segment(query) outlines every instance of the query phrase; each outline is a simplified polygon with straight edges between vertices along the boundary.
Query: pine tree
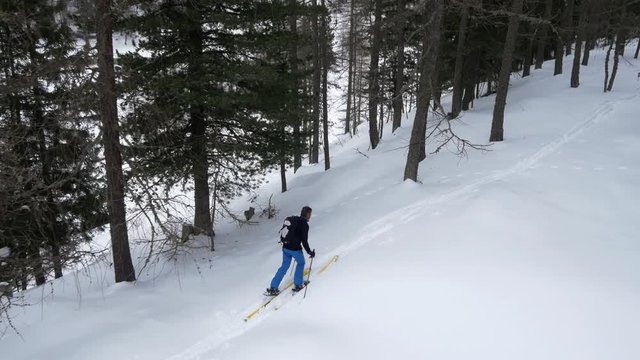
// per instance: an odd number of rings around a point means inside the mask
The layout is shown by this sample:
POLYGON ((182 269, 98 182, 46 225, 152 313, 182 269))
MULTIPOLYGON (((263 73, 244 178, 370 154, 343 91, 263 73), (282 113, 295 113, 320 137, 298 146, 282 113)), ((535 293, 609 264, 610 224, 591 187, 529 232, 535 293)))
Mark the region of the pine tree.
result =
POLYGON ((24 290, 33 277, 38 285, 44 283, 51 272, 57 278, 62 276, 65 267, 82 260, 82 255, 78 251, 79 245, 89 237, 88 231, 106 223, 105 188, 101 178, 97 141, 93 129, 96 124, 93 115, 93 89, 86 75, 87 54, 76 48, 76 41, 71 27, 72 21, 63 2, 33 1, 5 1, 0 6, 0 11, 5 15, 0 18, 0 72, 4 93, 0 100, 0 146, 11 151, 0 158, 0 175, 4 184, 0 201, 0 233, 5 235, 0 240, 0 247, 7 246, 12 252, 9 266, 0 270, 11 274, 0 275, 24 290), (29 13, 29 22, 23 17, 29 13))
POLYGON ((97 35, 98 58, 100 107, 106 167, 107 182, 109 194, 110 226, 113 261, 116 282, 129 281, 135 281, 136 278, 129 247, 125 203, 125 186, 122 166, 123 166, 120 146, 119 123, 117 108, 117 96, 115 83, 112 34, 112 0, 97 0, 97 23, 96 27, 97 35))

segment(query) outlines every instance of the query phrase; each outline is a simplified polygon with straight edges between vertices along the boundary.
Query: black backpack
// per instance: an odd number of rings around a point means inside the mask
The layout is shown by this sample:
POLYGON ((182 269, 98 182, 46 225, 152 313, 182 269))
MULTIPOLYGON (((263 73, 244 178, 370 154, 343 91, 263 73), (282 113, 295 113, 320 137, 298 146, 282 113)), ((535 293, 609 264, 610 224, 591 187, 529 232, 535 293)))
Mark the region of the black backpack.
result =
POLYGON ((281 228, 279 231, 280 237, 280 241, 278 241, 284 245, 288 244, 287 243, 287 238, 291 239, 293 237, 288 237, 289 232, 295 231, 295 225, 297 222, 296 216, 290 216, 285 219, 281 228))

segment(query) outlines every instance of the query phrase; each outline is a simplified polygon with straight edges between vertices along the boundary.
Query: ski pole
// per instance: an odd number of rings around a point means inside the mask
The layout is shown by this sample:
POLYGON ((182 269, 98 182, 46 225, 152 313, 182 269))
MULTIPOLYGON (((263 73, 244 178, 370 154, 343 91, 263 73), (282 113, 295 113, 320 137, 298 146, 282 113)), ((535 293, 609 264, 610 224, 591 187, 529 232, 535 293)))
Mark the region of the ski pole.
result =
MULTIPOLYGON (((310 263, 309 273, 308 275, 307 282, 309 282, 311 273, 312 266, 314 257, 312 257, 310 263)), ((303 299, 306 298, 306 295, 308 284, 305 287, 305 291, 303 295, 303 299)), ((315 254, 315 249, 313 249, 313 253, 315 254)))

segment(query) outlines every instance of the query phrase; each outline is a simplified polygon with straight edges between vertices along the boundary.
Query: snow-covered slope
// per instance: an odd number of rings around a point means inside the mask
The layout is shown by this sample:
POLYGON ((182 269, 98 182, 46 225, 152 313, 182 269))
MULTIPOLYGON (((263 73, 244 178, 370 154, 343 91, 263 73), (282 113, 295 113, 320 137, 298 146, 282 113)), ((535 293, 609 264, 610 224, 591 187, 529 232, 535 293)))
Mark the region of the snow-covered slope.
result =
MULTIPOLYGON (((280 212, 277 219, 250 226, 222 225, 218 232, 216 252, 196 251, 176 262, 154 267, 135 284, 112 284, 110 269, 97 266, 28 293, 25 300, 36 305, 14 309, 14 322, 23 337, 8 333, 0 342, 2 359, 272 359, 291 356, 306 359, 577 359, 640 359, 640 241, 638 235, 640 228, 640 82, 636 80, 640 60, 623 61, 613 93, 602 93, 603 51, 592 52, 591 66, 582 68, 582 86, 570 89, 568 75, 552 76, 552 62, 525 79, 514 79, 508 100, 504 141, 493 145, 490 152, 471 151, 465 160, 445 151, 429 157, 420 167, 421 185, 402 181, 411 116, 393 136, 388 130, 379 148, 370 152, 365 128, 353 139, 342 138, 332 149, 332 169, 326 173, 323 166, 306 166, 290 178, 290 191, 280 195, 276 176, 261 189, 260 201, 265 202, 271 194, 280 212), (281 299, 245 323, 244 318, 261 304, 263 291, 281 261, 276 233, 284 216, 297 213, 304 204, 314 208, 309 241, 317 252, 307 297, 283 295, 281 299), (338 260, 321 273, 317 272, 337 255, 338 260)), ((474 108, 454 124, 458 134, 480 145, 488 140, 494 97, 477 100, 474 108)))

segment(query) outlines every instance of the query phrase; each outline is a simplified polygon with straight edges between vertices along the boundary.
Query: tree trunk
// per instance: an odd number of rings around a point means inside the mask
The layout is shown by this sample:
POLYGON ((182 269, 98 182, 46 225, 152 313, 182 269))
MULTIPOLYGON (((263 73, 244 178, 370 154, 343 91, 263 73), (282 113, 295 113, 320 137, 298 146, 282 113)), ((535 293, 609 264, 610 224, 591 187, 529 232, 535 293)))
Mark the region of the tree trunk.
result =
POLYGON ((509 18, 508 28, 502 58, 501 69, 499 77, 496 99, 494 108, 491 132, 490 141, 503 141, 503 136, 504 112, 505 109, 510 77, 512 67, 513 55, 518 34, 519 19, 518 16, 522 12, 523 4, 523 0, 513 0, 512 5, 512 14, 509 18))
POLYGON ((454 70, 453 87, 452 103, 451 118, 456 118, 460 113, 462 108, 463 90, 462 77, 464 61, 464 51, 469 15, 469 11, 468 6, 465 1, 462 5, 460 17, 461 17, 459 26, 457 42, 455 66, 454 70))
POLYGON ((370 67, 369 72, 368 106, 369 112, 369 135, 371 147, 374 150, 377 146, 380 139, 377 124, 377 107, 379 100, 379 56, 382 39, 381 23, 382 21, 382 0, 375 0, 374 5, 374 17, 373 32, 371 42, 370 67))
POLYGON ((572 55, 572 46, 574 38, 574 33, 572 29, 574 25, 574 16, 575 0, 566 0, 566 15, 563 20, 564 20, 563 25, 565 32, 565 41, 566 47, 565 52, 566 56, 572 55))
POLYGON ((563 70, 563 62, 564 58, 563 55, 565 47, 564 44, 564 40, 559 30, 557 30, 556 35, 556 44, 554 54, 554 76, 557 75, 562 74, 563 70))
POLYGON ((214 236, 210 210, 210 196, 208 170, 208 156, 207 147, 205 110, 199 99, 204 91, 198 80, 202 75, 201 61, 202 61, 204 35, 202 30, 200 10, 190 6, 188 10, 190 14, 190 20, 188 38, 191 55, 188 61, 187 76, 191 79, 189 89, 193 99, 189 111, 192 140, 191 149, 192 153, 194 188, 194 205, 195 209, 194 226, 209 236, 214 236))
POLYGON ((626 12, 627 0, 621 0, 620 2, 621 8, 620 21, 618 29, 616 35, 616 39, 614 55, 614 61, 610 79, 607 87, 607 91, 611 91, 613 87, 617 72, 619 64, 619 59, 624 53, 624 49, 626 41, 625 29, 626 19, 626 12))
POLYGON ((401 126, 402 119, 403 101, 404 73, 404 54, 405 42, 404 38, 405 20, 405 0, 397 0, 396 29, 395 28, 397 39, 395 59, 396 61, 395 75, 394 73, 395 79, 394 96, 392 101, 393 111, 393 116, 392 133, 401 126))
MULTIPOLYGON (((548 35, 549 25, 546 24, 542 24, 541 31, 539 35, 537 47, 537 52, 536 56, 535 69, 541 69, 545 58, 544 58, 546 46, 548 39, 548 35)), ((544 17, 546 21, 551 21, 552 13, 553 0, 546 0, 545 5, 544 17)))
MULTIPOLYGON (((321 44, 322 76, 322 87, 323 109, 323 145, 324 157, 325 171, 330 169, 329 139, 328 116, 328 71, 329 65, 328 39, 327 35, 328 33, 326 17, 323 13, 321 27, 321 44)), ((321 0, 321 6, 325 9, 325 0, 321 0)))
POLYGON ((523 70, 522 77, 526 77, 530 75, 530 73, 533 57, 533 53, 534 41, 535 35, 532 35, 532 37, 528 39, 528 44, 523 64, 523 70))
POLYGON ((634 57, 634 59, 637 59, 640 53, 640 39, 639 37, 634 57))
POLYGON ((358 81, 358 87, 354 94, 356 97, 355 104, 356 102, 356 110, 355 123, 353 129, 354 136, 357 132, 357 126, 362 123, 361 119, 362 113, 362 101, 363 85, 362 81, 363 69, 363 60, 356 58, 357 70, 354 74, 355 77, 358 81))
POLYGON ((345 123, 345 129, 344 133, 346 134, 351 132, 351 118, 353 104, 354 80, 354 69, 355 47, 355 0, 351 0, 350 5, 349 27, 348 48, 348 77, 347 100, 345 123))
MULTIPOLYGON (((287 191, 286 167, 286 158, 284 150, 281 150, 280 159, 280 166, 281 186, 281 192, 283 193, 287 191)), ((284 127, 281 132, 284 133, 284 127)))
POLYGON ((585 42, 585 46, 583 55, 581 63, 582 66, 588 66, 590 55, 590 51, 592 48, 592 40, 589 40, 589 39, 585 42))
POLYGON ((586 19, 586 13, 588 6, 589 0, 584 0, 581 5, 580 10, 580 18, 578 27, 577 32, 575 50, 571 76, 571 87, 574 88, 580 87, 579 86, 580 59, 582 51, 582 45, 584 37, 584 31, 586 19))
POLYGON ((462 111, 468 111, 473 101, 476 96, 476 88, 478 84, 478 80, 477 69, 480 56, 480 52, 474 51, 466 58, 469 64, 465 65, 463 80, 464 84, 464 94, 462 100, 462 111))
POLYGON ((29 266, 30 266, 35 279, 36 285, 43 285, 46 281, 42 260, 40 253, 39 243, 34 239, 30 239, 28 251, 29 251, 28 258, 29 256, 29 266))
POLYGON ((410 179, 417 182, 419 164, 421 160, 421 154, 424 152, 427 118, 432 91, 433 77, 436 73, 435 65, 437 61, 444 14, 444 0, 429 0, 424 10, 424 18, 429 20, 424 28, 423 33, 422 53, 420 63, 421 70, 418 87, 417 98, 416 113, 411 135, 408 154, 404 174, 404 180, 410 179))
MULTIPOLYGON (((313 103, 312 134, 312 140, 310 162, 312 164, 318 163, 319 159, 319 142, 320 120, 320 103, 321 81, 320 54, 320 37, 318 21, 318 15, 314 13, 313 17, 312 28, 314 35, 314 40, 312 48, 313 64, 313 95, 312 99, 313 103)), ((312 5, 317 8, 317 0, 313 0, 312 5)))
POLYGON ((603 89, 605 93, 608 91, 609 71, 609 67, 610 55, 612 50, 614 46, 614 39, 610 39, 610 44, 606 54, 605 61, 605 72, 604 85, 603 89))
POLYGON ((559 36, 557 39, 555 51, 554 75, 557 75, 562 74, 563 70, 563 59, 564 45, 559 36))
MULTIPOLYGON (((569 47, 571 46, 568 35, 568 29, 561 29, 557 28, 556 31, 556 41, 555 58, 554 75, 558 75, 563 73, 563 61, 564 59, 563 54, 565 50, 565 45, 569 42, 569 47)), ((569 7, 568 3, 574 0, 566 0, 565 4, 562 11, 562 17, 561 21, 562 25, 566 27, 569 22, 569 7)))
POLYGON ((52 255, 54 268, 54 276, 56 279, 62 277, 63 275, 63 268, 61 255, 60 248, 59 244, 54 242, 51 246, 52 255))
MULTIPOLYGON (((298 68, 298 57, 297 20, 297 0, 289 0, 290 12, 288 19, 290 32, 294 36, 294 40, 290 41, 289 60, 292 75, 297 78, 298 68)), ((302 141, 300 132, 301 120, 297 120, 293 126, 294 148, 294 162, 293 160, 294 174, 302 165, 302 141)), ((298 101, 299 84, 297 80, 294 86, 295 92, 291 99, 292 112, 296 114, 300 113, 298 101)))
POLYGON ((131 258, 127 232, 124 184, 119 139, 119 128, 117 111, 115 79, 113 63, 112 25, 111 0, 97 0, 97 38, 99 81, 98 85, 101 106, 100 111, 101 116, 107 179, 110 217, 110 228, 115 278, 115 282, 130 281, 135 281, 135 271, 131 258))

